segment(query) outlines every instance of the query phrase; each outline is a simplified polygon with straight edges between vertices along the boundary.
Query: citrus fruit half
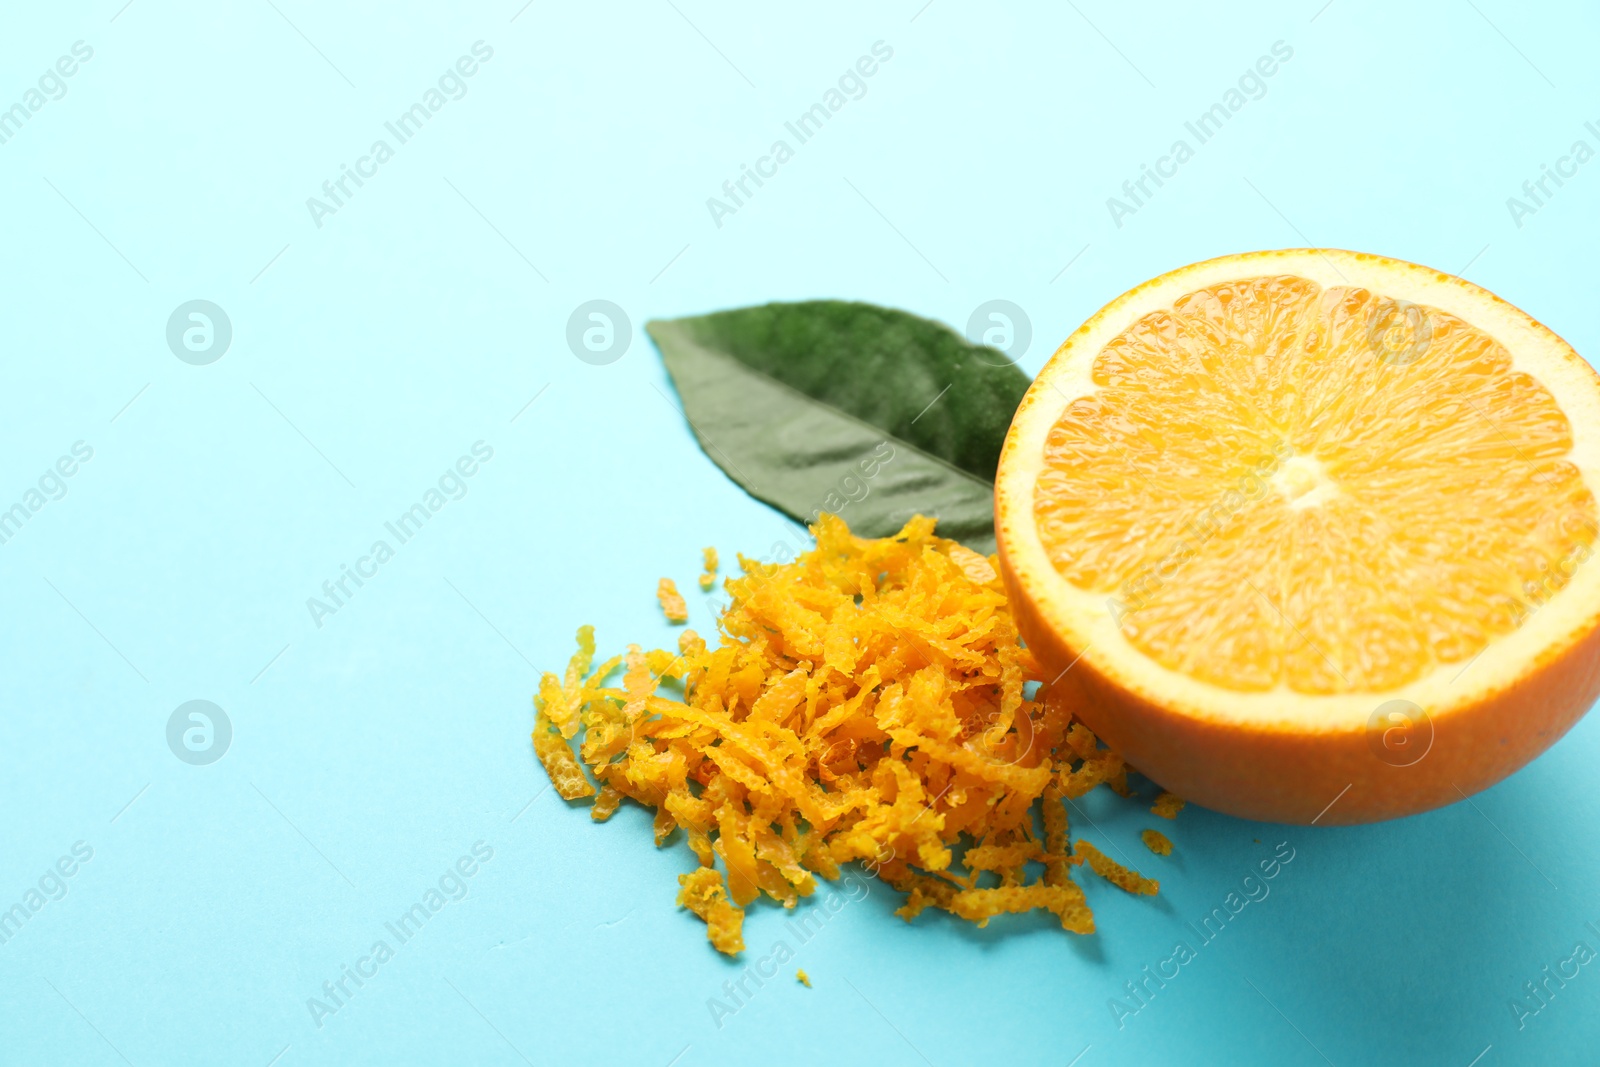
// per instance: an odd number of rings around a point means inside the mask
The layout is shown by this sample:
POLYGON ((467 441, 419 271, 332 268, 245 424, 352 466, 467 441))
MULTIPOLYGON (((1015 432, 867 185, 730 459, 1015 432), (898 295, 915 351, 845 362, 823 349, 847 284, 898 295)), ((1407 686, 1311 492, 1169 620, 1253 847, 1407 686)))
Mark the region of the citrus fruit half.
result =
POLYGON ((1257 252, 1209 260, 1165 274, 1118 297, 1077 330, 1043 368, 1015 415, 998 467, 995 503, 1000 558, 1021 633, 1034 655, 1074 693, 1081 719, 1134 766, 1177 795, 1234 815, 1284 822, 1362 822, 1410 814, 1456 801, 1505 777, 1551 745, 1591 706, 1600 690, 1600 561, 1591 562, 1599 529, 1594 491, 1600 477, 1600 376, 1555 334, 1507 302, 1460 278, 1385 257, 1325 249, 1257 252))

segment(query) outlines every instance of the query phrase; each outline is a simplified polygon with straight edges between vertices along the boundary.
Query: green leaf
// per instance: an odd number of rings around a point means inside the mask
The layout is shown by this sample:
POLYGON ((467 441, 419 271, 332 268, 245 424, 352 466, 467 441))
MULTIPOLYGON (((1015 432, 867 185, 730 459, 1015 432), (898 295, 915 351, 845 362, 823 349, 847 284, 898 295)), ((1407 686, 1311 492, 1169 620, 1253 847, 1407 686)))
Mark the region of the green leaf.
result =
POLYGON ((773 304, 646 324, 679 393, 687 419, 707 455, 748 492, 801 522, 812 523, 820 511, 838 512, 861 536, 887 536, 915 513, 938 517, 940 533, 985 553, 994 551, 992 496, 998 456, 1013 413, 1031 382, 998 349, 973 345, 947 326, 897 310, 840 300, 773 304))

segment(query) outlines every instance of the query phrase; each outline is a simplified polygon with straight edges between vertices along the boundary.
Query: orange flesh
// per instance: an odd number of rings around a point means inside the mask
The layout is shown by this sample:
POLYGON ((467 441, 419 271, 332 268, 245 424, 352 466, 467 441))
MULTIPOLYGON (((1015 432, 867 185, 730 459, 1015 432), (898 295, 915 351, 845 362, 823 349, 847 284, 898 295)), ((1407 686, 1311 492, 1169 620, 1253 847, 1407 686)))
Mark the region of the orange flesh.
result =
POLYGON ((1567 455, 1573 441, 1566 416, 1545 386, 1512 368, 1510 353, 1472 325, 1443 311, 1286 275, 1250 279, 1195 291, 1130 326, 1099 353, 1091 369, 1096 391, 1069 403, 1050 431, 1032 505, 1040 536, 1056 570, 1078 589, 1104 594, 1127 641, 1164 667, 1229 690, 1325 694, 1393 690, 1444 664, 1465 663, 1559 592, 1595 543, 1597 505, 1567 455))

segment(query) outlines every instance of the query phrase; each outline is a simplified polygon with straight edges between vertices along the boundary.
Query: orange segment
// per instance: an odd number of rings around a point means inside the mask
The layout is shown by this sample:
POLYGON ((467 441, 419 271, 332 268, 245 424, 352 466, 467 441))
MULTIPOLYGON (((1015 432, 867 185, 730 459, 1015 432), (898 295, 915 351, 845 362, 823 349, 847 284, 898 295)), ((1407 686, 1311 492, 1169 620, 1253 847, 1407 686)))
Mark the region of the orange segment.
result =
POLYGON ((1600 466, 1600 379, 1561 339, 1497 297, 1457 278, 1394 260, 1327 249, 1226 256, 1162 276, 1115 300, 1070 338, 1041 373, 1015 417, 996 479, 996 516, 1002 563, 1029 648, 1058 671, 1082 660, 1083 719, 1133 764, 1183 796, 1244 815, 1311 819, 1344 786, 1352 787, 1339 822, 1402 813, 1447 802, 1504 776, 1560 735, 1595 699, 1600 673, 1589 654, 1600 613, 1600 567, 1585 568, 1600 529, 1592 487, 1600 466), (1372 755, 1367 721, 1391 698, 1415 706, 1441 746, 1398 781, 1395 760, 1372 755), (1557 704, 1528 708, 1536 678, 1557 704))

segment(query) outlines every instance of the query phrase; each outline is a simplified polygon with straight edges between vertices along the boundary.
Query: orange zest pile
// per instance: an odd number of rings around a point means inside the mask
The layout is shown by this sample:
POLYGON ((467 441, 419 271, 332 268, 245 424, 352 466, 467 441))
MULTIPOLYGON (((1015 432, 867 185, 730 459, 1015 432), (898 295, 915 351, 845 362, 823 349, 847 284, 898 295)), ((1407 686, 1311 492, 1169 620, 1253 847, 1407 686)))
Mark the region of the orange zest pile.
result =
POLYGON ((724 583, 732 602, 721 616, 716 648, 689 629, 680 635, 678 653, 634 647, 594 667, 593 628, 579 629, 579 648, 563 676, 544 674, 535 703, 534 749, 564 799, 594 796, 593 818, 604 821, 628 797, 653 810, 657 845, 681 828, 701 867, 680 878, 679 902, 706 921, 712 946, 729 955, 742 950, 743 909, 763 894, 789 908, 856 861, 908 897, 898 913, 908 921, 930 906, 983 925, 994 915, 1046 909, 1073 933, 1093 933, 1094 919, 1070 868, 1082 864, 1129 893, 1154 893, 1158 885, 1084 842, 1070 843, 1066 802, 1104 783, 1129 796, 1124 762, 1075 719, 1065 696, 1044 685, 1027 697, 1026 684, 1045 680, 1018 638, 993 561, 934 533, 934 520, 918 516, 889 539, 856 538, 839 518, 824 514, 814 528, 816 547, 787 564, 738 559, 743 574, 724 583))

